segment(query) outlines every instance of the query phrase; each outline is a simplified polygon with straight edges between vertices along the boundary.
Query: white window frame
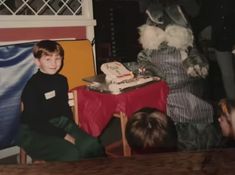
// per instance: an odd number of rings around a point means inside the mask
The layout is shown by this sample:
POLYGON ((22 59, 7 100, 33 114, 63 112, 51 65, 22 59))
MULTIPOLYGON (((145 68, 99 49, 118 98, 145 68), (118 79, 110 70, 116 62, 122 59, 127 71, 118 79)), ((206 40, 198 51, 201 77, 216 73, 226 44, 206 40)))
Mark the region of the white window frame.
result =
POLYGON ((0 29, 9 28, 34 28, 53 27, 86 27, 86 38, 92 41, 94 37, 94 26, 96 26, 96 21, 93 16, 93 5, 92 0, 81 0, 82 6, 82 15, 73 16, 67 15, 54 15, 56 16, 50 15, 0 15, 0 29))
POLYGON ((95 26, 96 22, 93 18, 93 7, 92 0, 82 0, 82 15, 73 16, 67 15, 66 16, 58 15, 52 16, 54 15, 4 15, 0 15, 0 28, 22 28, 43 27, 56 27, 77 26, 95 26))

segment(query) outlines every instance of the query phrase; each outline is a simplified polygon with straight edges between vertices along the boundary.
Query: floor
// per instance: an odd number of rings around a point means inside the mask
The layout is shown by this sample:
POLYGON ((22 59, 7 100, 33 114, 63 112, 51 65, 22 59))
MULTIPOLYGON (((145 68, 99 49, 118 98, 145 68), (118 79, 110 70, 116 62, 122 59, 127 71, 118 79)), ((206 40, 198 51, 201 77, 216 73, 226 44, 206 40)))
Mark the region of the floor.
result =
POLYGON ((153 175, 157 174, 170 175, 210 175, 215 174, 224 175, 234 175, 235 167, 234 168, 235 153, 235 149, 219 149, 205 152, 204 151, 198 152, 176 152, 141 155, 136 156, 131 158, 107 159, 101 159, 85 160, 77 162, 54 163, 40 164, 35 165, 31 166, 24 166, 10 165, 6 166, 0 165, 0 171, 1 175, 36 175, 40 174, 47 175, 68 175, 72 174, 81 175, 121 175, 119 174, 128 175, 140 174, 143 175, 153 175))

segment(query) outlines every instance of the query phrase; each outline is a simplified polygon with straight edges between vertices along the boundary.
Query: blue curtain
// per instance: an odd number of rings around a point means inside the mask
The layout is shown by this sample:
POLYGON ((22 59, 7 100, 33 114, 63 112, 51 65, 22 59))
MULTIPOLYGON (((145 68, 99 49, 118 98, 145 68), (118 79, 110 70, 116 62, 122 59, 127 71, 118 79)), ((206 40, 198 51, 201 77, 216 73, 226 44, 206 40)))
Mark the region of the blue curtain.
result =
POLYGON ((19 128, 20 110, 20 99, 21 93, 25 85, 30 77, 35 73, 37 69, 34 63, 32 52, 32 48, 34 44, 33 42, 31 43, 25 43, 8 45, 4 46, 0 46, 0 149, 6 147, 10 146, 15 144, 15 140, 17 136, 18 126, 19 128))

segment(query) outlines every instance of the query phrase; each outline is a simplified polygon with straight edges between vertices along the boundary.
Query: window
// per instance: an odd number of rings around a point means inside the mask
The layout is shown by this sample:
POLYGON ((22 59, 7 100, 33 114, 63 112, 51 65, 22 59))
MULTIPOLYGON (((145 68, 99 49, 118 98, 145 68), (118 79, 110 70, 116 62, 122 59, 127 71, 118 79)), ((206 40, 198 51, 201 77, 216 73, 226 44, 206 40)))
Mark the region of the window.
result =
POLYGON ((8 15, 82 15, 82 4, 81 0, 59 0, 61 1, 55 0, 0 0, 1 4, 0 6, 0 10, 1 14, 8 15))
POLYGON ((95 20, 93 19, 93 15, 92 0, 0 0, 0 16, 1 14, 0 22, 0 28, 33 27, 44 27, 65 26, 85 26, 90 25, 95 26, 95 20))

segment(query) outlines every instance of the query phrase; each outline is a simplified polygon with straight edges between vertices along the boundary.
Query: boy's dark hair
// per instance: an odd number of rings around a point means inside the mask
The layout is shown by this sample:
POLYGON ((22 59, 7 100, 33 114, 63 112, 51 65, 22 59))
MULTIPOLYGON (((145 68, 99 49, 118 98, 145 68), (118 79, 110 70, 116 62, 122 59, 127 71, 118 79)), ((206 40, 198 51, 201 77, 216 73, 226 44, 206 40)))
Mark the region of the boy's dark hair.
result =
POLYGON ((228 117, 231 113, 232 110, 235 109, 235 100, 226 99, 222 99, 219 101, 218 108, 218 114, 220 115, 224 115, 228 117))
POLYGON ((175 127, 172 121, 165 114, 154 108, 144 108, 134 113, 128 121, 126 127, 126 138, 128 143, 133 150, 135 150, 143 152, 158 152, 170 150, 175 150, 176 148, 176 141, 177 137, 175 127))
POLYGON ((63 60, 64 56, 64 50, 63 48, 58 42, 50 40, 43 40, 39 42, 33 47, 33 54, 36 59, 40 59, 43 55, 49 55, 54 52, 57 52, 62 58, 63 60))

